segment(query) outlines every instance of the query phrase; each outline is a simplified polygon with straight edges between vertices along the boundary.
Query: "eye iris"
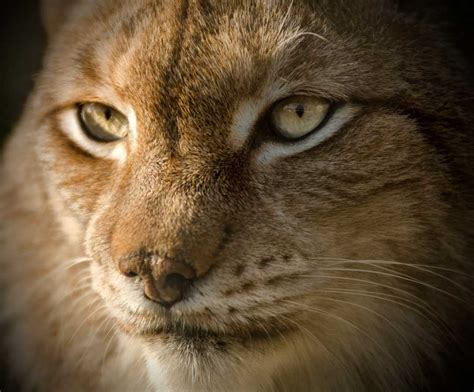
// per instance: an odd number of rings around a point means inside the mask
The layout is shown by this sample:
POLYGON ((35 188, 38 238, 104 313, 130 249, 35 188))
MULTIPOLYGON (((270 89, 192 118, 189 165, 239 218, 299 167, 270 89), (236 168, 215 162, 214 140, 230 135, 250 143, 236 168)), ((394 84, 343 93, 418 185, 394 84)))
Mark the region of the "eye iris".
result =
POLYGON ((129 124, 127 118, 122 114, 116 110, 108 106, 97 103, 88 103, 81 106, 79 110, 81 124, 86 134, 93 139, 100 142, 111 142, 119 140, 127 136, 129 129, 129 124))
POLYGON ((273 110, 271 116, 271 125, 275 133, 288 139, 293 140, 301 138, 309 134, 317 129, 322 125, 328 114, 330 106, 329 102, 323 99, 306 96, 296 96, 285 99, 278 104, 273 110))

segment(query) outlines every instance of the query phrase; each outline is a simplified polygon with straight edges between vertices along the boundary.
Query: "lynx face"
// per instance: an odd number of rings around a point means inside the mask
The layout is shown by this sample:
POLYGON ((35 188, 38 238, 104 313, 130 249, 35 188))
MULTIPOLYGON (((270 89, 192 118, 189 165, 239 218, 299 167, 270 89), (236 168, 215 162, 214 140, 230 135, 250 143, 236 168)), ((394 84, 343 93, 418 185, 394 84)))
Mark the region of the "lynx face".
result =
MULTIPOLYGON (((82 248, 89 259, 93 286, 111 318, 133 344, 144 344, 151 383, 168 389, 239 390, 314 390, 326 382, 333 387, 406 386, 421 378, 419 369, 423 361, 447 342, 440 332, 454 309, 463 309, 467 284, 457 271, 465 270, 465 238, 454 224, 465 227, 470 217, 462 211, 464 192, 454 187, 456 172, 468 177, 465 161, 447 159, 445 154, 467 148, 463 137, 468 121, 463 117, 460 97, 466 90, 454 75, 458 72, 455 56, 430 29, 402 16, 391 3, 380 1, 295 1, 291 2, 263 1, 122 1, 83 1, 63 11, 67 22, 51 28, 52 41, 34 99, 35 142, 45 189, 69 243, 82 248), (456 126, 456 140, 449 138, 456 126)), ((49 9, 48 19, 54 21, 59 10, 49 9)))

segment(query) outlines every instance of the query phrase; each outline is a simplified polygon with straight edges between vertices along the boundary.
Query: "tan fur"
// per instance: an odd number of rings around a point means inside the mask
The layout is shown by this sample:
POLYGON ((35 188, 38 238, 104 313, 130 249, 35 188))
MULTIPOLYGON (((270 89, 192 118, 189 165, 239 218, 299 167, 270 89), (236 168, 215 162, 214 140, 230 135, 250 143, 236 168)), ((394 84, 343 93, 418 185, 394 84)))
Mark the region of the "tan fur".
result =
POLYGON ((0 270, 2 339, 13 374, 25 390, 50 391, 328 391, 411 390, 427 384, 430 373, 443 374, 445 353, 465 343, 472 314, 473 174, 472 100, 461 59, 434 27, 403 14, 389 1, 296 0, 196 1, 81 1, 73 7, 54 1, 45 2, 44 13, 51 39, 44 65, 22 119, 6 147, 3 160, 0 211, 2 221, 0 270), (275 101, 298 93, 326 98, 345 104, 330 139, 318 144, 283 145, 269 139, 262 117, 275 101), (192 262, 199 276, 188 297, 168 311, 144 298, 140 282, 120 275, 116 260, 141 248, 192 262), (127 140, 120 147, 100 146, 93 151, 71 139, 76 104, 93 101, 110 104, 136 121, 127 140))

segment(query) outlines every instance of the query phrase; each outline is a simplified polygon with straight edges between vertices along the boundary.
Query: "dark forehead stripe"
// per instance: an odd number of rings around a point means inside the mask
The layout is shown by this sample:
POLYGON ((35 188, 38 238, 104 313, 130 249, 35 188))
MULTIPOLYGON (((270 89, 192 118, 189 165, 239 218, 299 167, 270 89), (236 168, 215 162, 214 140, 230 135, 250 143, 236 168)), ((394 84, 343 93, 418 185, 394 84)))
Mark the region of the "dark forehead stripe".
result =
POLYGON ((177 116, 179 115, 176 103, 180 81, 179 65, 182 55, 186 32, 188 30, 189 10, 190 5, 188 0, 182 0, 178 10, 178 14, 174 26, 175 34, 173 35, 172 50, 169 61, 163 73, 163 85, 158 98, 156 105, 157 110, 163 113, 164 127, 163 131, 168 133, 172 146, 173 151, 178 139, 178 135, 177 116))

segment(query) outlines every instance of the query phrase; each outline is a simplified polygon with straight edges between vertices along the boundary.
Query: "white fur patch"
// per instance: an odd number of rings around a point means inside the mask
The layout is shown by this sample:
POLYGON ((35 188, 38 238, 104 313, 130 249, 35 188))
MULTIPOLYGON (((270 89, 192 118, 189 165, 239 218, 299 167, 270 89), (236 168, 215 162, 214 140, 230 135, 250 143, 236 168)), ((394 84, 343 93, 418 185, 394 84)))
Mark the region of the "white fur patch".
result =
POLYGON ((264 88, 262 94, 255 98, 250 98, 241 102, 234 114, 230 132, 230 144, 236 151, 243 147, 248 139, 255 124, 258 119, 263 113, 263 111, 273 103, 284 97, 290 90, 290 86, 282 85, 274 83, 264 88))
POLYGON ((265 105, 265 101, 254 99, 250 99, 241 103, 235 113, 230 135, 230 143, 235 150, 239 150, 244 145, 248 138, 252 129, 265 105))

